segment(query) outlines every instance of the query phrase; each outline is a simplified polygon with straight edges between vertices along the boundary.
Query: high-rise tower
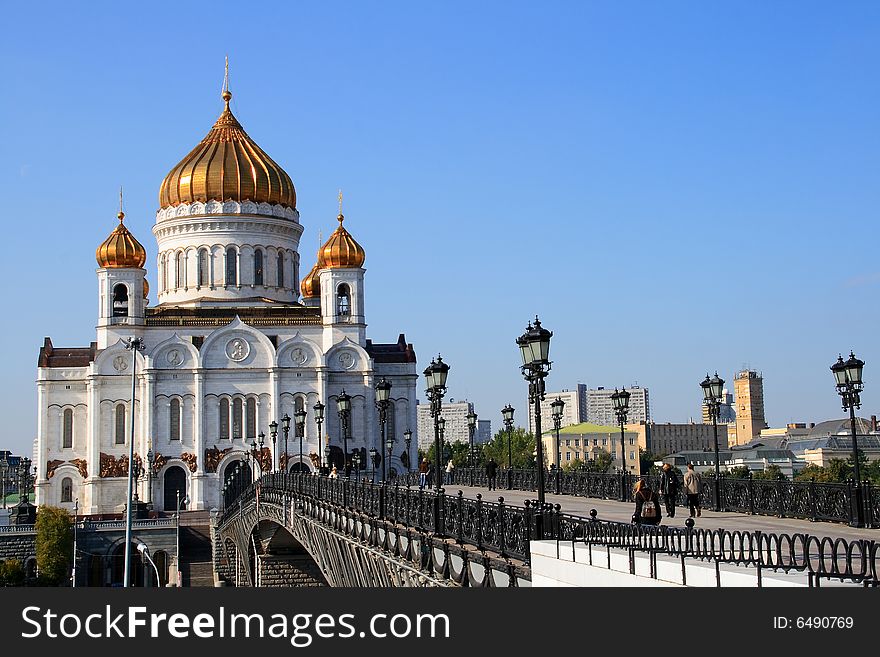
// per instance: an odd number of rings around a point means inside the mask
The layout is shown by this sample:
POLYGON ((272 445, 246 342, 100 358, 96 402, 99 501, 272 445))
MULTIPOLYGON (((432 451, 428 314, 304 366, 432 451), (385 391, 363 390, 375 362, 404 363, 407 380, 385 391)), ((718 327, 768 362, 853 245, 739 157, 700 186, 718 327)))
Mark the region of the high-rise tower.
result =
POLYGON ((764 410, 763 387, 763 380, 761 374, 753 370, 743 370, 736 373, 734 382, 736 417, 736 444, 744 444, 759 436, 762 429, 767 428, 764 410))

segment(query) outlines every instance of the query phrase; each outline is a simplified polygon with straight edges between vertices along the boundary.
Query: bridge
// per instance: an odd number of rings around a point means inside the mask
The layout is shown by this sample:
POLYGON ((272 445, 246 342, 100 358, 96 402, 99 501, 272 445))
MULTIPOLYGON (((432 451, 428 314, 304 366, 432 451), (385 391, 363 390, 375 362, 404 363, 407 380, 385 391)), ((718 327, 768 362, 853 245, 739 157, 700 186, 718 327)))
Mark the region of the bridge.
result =
POLYGON ((606 548, 610 569, 613 552, 626 555, 633 575, 640 557, 646 556, 652 578, 659 576, 658 557, 680 561, 684 581, 688 564, 703 563, 715 568, 720 587, 722 566, 754 568, 759 587, 766 572, 801 573, 810 587, 834 580, 875 588, 880 582, 880 544, 875 541, 877 531, 793 518, 764 520, 771 525, 755 526, 757 517, 729 511, 717 513, 705 511, 699 527, 688 521, 652 527, 633 525, 623 513, 632 512, 632 504, 613 500, 578 500, 550 495, 543 509, 528 497, 530 493, 506 491, 508 498, 484 499, 486 491, 464 486, 455 492, 414 488, 409 477, 398 477, 395 484, 375 484, 368 481, 298 473, 272 473, 239 490, 227 490, 222 511, 213 520, 216 575, 229 586, 434 586, 521 587, 533 584, 533 543, 545 566, 554 545, 557 558, 570 546, 573 555, 578 547, 592 549, 606 548), (563 504, 575 508, 576 513, 562 513, 563 504), (766 531, 778 526, 791 533, 766 531))

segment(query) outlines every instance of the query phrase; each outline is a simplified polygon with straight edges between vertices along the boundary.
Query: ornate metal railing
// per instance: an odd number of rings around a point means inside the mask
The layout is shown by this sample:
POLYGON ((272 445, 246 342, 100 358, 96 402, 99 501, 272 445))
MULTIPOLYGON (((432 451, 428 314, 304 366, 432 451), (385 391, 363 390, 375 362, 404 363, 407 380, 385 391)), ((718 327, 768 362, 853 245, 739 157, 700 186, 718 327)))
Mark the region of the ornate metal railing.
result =
MULTIPOLYGON (((727 477, 722 474, 717 488, 723 510, 760 515, 767 515, 854 524, 857 517, 856 498, 853 483, 826 483, 727 477)), ((546 476, 546 492, 594 498, 632 502, 632 488, 638 477, 631 474, 552 470, 546 476)), ((496 480, 497 486, 510 490, 535 491, 537 478, 533 469, 500 469, 496 480)), ((880 527, 880 489, 867 481, 862 483, 863 516, 867 527, 880 527)), ((462 467, 455 470, 454 483, 458 485, 488 486, 488 481, 483 468, 474 469, 462 467)), ((703 508, 715 508, 716 488, 713 474, 702 476, 701 504, 703 508)), ((646 475, 653 490, 659 490, 660 475, 646 475)), ((675 505, 687 506, 686 496, 680 486, 675 505)), ((407 474, 402 480, 408 482, 413 478, 407 474)))
POLYGON ((218 521, 220 527, 234 520, 242 506, 261 502, 287 507, 300 499, 304 502, 316 501, 326 506, 392 522, 529 563, 531 540, 573 541, 643 552, 709 561, 752 566, 761 569, 807 572, 813 585, 821 578, 841 578, 871 586, 880 586, 880 542, 864 539, 850 541, 799 534, 775 534, 759 532, 695 529, 691 520, 685 528, 661 526, 657 527, 598 520, 594 509, 589 518, 563 514, 559 505, 546 504, 541 510, 530 500, 523 507, 509 506, 501 496, 496 502, 465 498, 461 491, 454 495, 400 485, 406 480, 401 476, 396 485, 379 484, 300 473, 267 475, 229 500, 218 521))

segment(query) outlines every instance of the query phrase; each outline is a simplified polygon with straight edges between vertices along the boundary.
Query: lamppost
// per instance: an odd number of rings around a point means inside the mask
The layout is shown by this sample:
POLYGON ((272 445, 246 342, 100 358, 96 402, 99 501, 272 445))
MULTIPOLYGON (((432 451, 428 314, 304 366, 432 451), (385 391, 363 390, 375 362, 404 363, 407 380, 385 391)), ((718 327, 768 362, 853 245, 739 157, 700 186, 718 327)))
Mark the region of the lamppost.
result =
POLYGON ((270 432, 270 436, 272 441, 272 447, 273 469, 275 471, 279 470, 280 463, 277 452, 276 447, 278 425, 277 421, 273 420, 273 421, 269 423, 270 432))
POLYGON ((354 463, 356 476, 356 481, 359 481, 360 477, 359 473, 360 469, 361 458, 360 451, 356 451, 352 458, 354 463))
POLYGON ((470 486, 474 486, 474 471, 476 467, 476 461, 474 457, 475 453, 474 444, 474 434, 477 426, 478 416, 473 410, 470 410, 466 417, 467 417, 469 436, 469 455, 468 453, 470 464, 470 486))
MULTIPOLYGON (((525 379, 529 384, 529 403, 535 405, 535 432, 536 442, 538 505, 542 514, 545 503, 545 493, 543 445, 541 429, 541 410, 540 403, 544 400, 545 390, 544 380, 551 368, 549 357, 550 340, 553 334, 542 327, 537 315, 534 324, 529 323, 524 334, 515 340, 520 349, 522 361, 521 371, 525 379)), ((537 531, 536 538, 542 538, 543 531, 539 521, 536 525, 537 531)))
POLYGON ((715 470, 714 488, 715 502, 715 511, 721 511, 720 486, 720 470, 717 425, 722 399, 724 380, 719 377, 716 371, 714 376, 710 379, 709 375, 700 383, 704 396, 703 404, 707 407, 713 423, 714 450, 715 470))
POLYGON ((341 394, 337 396, 337 411, 341 422, 343 443, 343 472, 347 478, 350 474, 350 468, 347 447, 348 421, 350 416, 351 406, 351 397, 345 393, 344 388, 341 394))
MULTIPOLYGON (((440 417, 437 422, 439 430, 440 441, 439 441, 442 458, 445 459, 446 454, 445 453, 445 432, 446 418, 440 417)), ((445 468, 443 470, 438 466, 442 463, 442 459, 438 458, 438 463, 437 476, 441 484, 443 483, 442 479, 445 468)))
POLYGON ((508 404, 502 410, 503 422, 508 435, 508 457, 507 480, 507 486, 508 490, 512 489, 512 450, 511 443, 515 409, 508 404))
MULTIPOLYGON (((379 414, 380 432, 380 446, 385 444, 385 435, 387 415, 387 409, 391 401, 389 401, 392 384, 384 377, 375 385, 376 395, 376 403, 379 414)), ((384 459, 383 462, 383 481, 386 481, 386 469, 384 459)), ((389 442, 393 443, 393 435, 389 442)))
POLYGON ((7 482, 7 478, 10 467, 6 453, 4 453, 3 457, 0 461, 0 487, 2 487, 2 508, 6 510, 7 482))
POLYGON ((252 437, 250 454, 253 460, 252 475, 252 484, 256 479, 256 466, 260 466, 260 477, 264 474, 261 460, 262 452, 264 445, 265 434, 260 431, 259 438, 259 443, 256 437, 252 437))
POLYGON ((450 366, 442 361, 442 357, 438 354, 437 360, 433 360, 423 373, 426 378, 426 395, 430 403, 430 415, 434 421, 435 443, 436 478, 436 488, 438 492, 441 488, 440 474, 441 470, 441 437, 440 426, 442 403, 442 399, 446 392, 446 382, 450 366))
POLYGON ((371 481, 375 485, 375 472, 378 466, 380 457, 377 449, 373 446, 369 451, 371 462, 372 464, 371 481))
POLYGON ((299 439, 299 462, 298 469, 302 469, 304 466, 302 465, 303 461, 303 442, 305 430, 305 424, 307 413, 303 408, 294 412, 296 429, 299 439))
POLYGON ((147 480, 147 502, 151 507, 153 503, 152 494, 152 478, 155 465, 155 454, 151 447, 147 453, 147 462, 146 466, 147 480))
POLYGON ((628 486, 628 475, 626 466, 625 427, 631 394, 623 388, 619 392, 616 387, 611 396, 612 404, 621 432, 621 481, 620 500, 624 502, 627 498, 628 486))
POLYGON ((136 376, 137 352, 145 349, 145 345, 142 339, 137 337, 132 337, 125 341, 125 348, 132 351, 131 380, 131 393, 130 422, 128 459, 129 466, 127 478, 126 519, 124 559, 125 559, 123 584, 125 588, 131 587, 131 568, 132 512, 133 490, 134 485, 133 478, 133 468, 130 467, 134 460, 135 411, 136 389, 137 380, 136 376))
POLYGON ((861 406, 860 393, 863 389, 862 373, 865 362, 857 358, 852 351, 849 357, 845 362, 840 355, 837 361, 830 367, 835 377, 837 390, 842 400, 843 410, 849 410, 850 416, 852 439, 852 452, 853 456, 855 493, 854 502, 856 509, 854 527, 865 527, 865 520, 862 499, 859 457, 857 441, 855 410, 861 406))
POLYGON ((75 501, 73 528, 73 555, 71 577, 71 587, 76 587, 76 576, 77 554, 77 534, 78 512, 78 497, 75 501))
POLYGON ((135 512, 137 512, 139 500, 138 485, 141 477, 143 473, 141 464, 138 460, 134 460, 131 465, 133 471, 132 475, 134 482, 133 499, 135 512))
POLYGON ((560 441, 560 434, 561 422, 563 414, 564 402, 559 396, 551 404, 551 415, 555 431, 555 452, 554 456, 555 468, 555 490, 556 494, 560 494, 560 474, 561 464, 560 441))
POLYGON ((389 435, 386 439, 386 445, 387 457, 383 463, 383 480, 387 481, 390 476, 390 469, 391 461, 395 439, 393 435, 389 435))
MULTIPOLYGON (((180 534, 179 530, 180 524, 180 520, 181 504, 188 504, 188 497, 180 498, 180 490, 179 487, 176 491, 176 509, 175 514, 176 536, 176 543, 175 566, 176 573, 175 582, 177 587, 181 587, 180 558, 180 534)), ((241 466, 241 462, 239 460, 239 467, 241 466)))
POLYGON ((286 474, 288 470, 288 463, 289 459, 288 454, 288 439, 291 419, 286 412, 281 419, 284 438, 284 454, 283 456, 284 464, 283 468, 286 474))
POLYGON ((410 452, 412 436, 412 431, 408 428, 404 433, 404 439, 406 451, 407 461, 406 465, 408 475, 411 471, 411 454, 410 452))
MULTIPOLYGON (((322 434, 322 426, 324 419, 324 414, 325 406, 319 401, 313 406, 315 421, 317 426, 318 448, 319 458, 323 457, 322 456, 321 440, 322 434)), ((322 462, 322 468, 324 467, 323 460, 322 462)))

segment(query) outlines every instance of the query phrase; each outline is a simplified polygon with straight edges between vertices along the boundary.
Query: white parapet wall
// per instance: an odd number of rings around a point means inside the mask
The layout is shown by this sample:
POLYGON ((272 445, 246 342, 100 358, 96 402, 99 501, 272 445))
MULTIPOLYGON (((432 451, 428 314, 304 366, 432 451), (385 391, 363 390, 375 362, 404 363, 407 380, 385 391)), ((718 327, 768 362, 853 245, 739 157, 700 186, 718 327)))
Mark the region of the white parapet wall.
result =
MULTIPOLYGON (((583 543, 547 541, 532 541, 530 545, 531 555, 532 587, 571 586, 580 587, 683 587, 759 587, 759 574, 755 567, 722 564, 716 568, 715 563, 660 554, 656 555, 653 572, 650 554, 636 551, 631 556, 628 550, 595 545, 589 546, 583 543)), ((765 569, 760 573, 760 587, 809 587, 808 574, 801 572, 784 572, 765 569)), ((838 581, 823 580, 821 586, 841 585, 838 581)))

